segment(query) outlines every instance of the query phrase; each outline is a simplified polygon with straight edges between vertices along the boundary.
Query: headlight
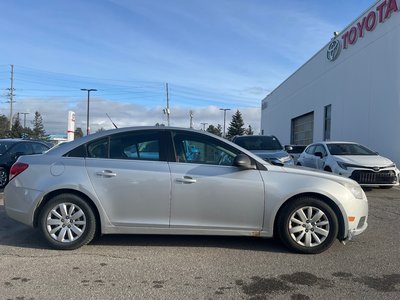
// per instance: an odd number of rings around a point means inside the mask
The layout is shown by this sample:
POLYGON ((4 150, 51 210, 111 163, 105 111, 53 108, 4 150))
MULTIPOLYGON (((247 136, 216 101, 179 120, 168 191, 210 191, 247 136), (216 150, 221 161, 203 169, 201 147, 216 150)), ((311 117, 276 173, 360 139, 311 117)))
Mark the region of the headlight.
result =
POLYGON ((347 170, 348 164, 338 161, 336 161, 340 168, 345 169, 343 170, 347 170))
POLYGON ((348 189, 353 195, 355 198, 359 199, 363 199, 364 195, 364 193, 361 187, 357 184, 353 184, 345 182, 341 184, 348 189))

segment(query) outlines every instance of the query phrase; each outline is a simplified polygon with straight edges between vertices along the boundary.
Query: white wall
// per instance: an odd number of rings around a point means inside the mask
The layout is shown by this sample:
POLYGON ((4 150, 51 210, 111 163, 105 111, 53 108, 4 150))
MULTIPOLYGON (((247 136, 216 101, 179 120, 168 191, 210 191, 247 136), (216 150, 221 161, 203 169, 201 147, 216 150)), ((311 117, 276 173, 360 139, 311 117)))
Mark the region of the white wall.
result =
MULTIPOLYGON (((262 110, 261 127, 265 134, 275 134, 285 144, 290 142, 291 119, 309 112, 314 111, 314 129, 313 142, 323 140, 323 128, 324 106, 332 104, 331 127, 331 140, 355 141, 363 144, 390 158, 400 165, 400 11, 396 11, 382 23, 378 23, 373 31, 365 32, 363 38, 358 38, 357 42, 346 49, 342 49, 338 58, 332 62, 327 59, 326 55, 327 47, 325 47, 262 101, 267 103, 267 107, 262 110)), ((348 27, 344 29, 338 39, 342 40, 340 37, 383 1, 379 1, 348 27)))

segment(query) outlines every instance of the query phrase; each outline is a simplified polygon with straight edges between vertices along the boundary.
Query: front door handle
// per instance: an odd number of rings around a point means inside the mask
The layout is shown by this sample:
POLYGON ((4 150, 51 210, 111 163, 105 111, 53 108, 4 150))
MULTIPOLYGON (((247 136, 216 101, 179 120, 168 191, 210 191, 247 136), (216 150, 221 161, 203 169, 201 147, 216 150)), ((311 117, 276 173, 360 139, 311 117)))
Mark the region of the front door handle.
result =
POLYGON ((197 182, 197 180, 192 178, 193 177, 187 176, 182 177, 184 178, 176 178, 175 180, 176 182, 188 184, 195 183, 197 182))
POLYGON ((96 174, 97 176, 109 178, 112 177, 116 177, 114 176, 118 175, 110 170, 102 170, 104 171, 96 172, 96 174))

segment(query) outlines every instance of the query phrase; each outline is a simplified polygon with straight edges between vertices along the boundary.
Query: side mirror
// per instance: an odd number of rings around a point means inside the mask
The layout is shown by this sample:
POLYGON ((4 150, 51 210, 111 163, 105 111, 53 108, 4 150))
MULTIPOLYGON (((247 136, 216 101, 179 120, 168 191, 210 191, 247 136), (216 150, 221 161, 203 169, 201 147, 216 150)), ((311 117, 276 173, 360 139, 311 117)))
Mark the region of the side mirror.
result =
POLYGON ((323 156, 322 152, 315 152, 314 155, 320 158, 324 157, 323 156))
POLYGON ((256 165, 252 165, 250 158, 247 155, 243 154, 239 154, 234 158, 233 165, 235 166, 244 169, 256 169, 256 165))

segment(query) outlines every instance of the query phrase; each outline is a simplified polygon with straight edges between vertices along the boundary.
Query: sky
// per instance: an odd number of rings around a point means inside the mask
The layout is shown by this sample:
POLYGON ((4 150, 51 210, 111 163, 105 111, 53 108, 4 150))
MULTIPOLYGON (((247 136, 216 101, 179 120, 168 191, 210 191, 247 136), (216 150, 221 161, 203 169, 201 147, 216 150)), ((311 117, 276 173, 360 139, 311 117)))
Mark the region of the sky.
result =
MULTIPOLYGON (((9 91, 10 85, 10 65, 14 65, 14 94, 13 113, 25 113, 25 125, 31 127, 35 110, 41 113, 47 134, 66 134, 68 110, 76 112, 76 126, 86 132, 87 95, 81 88, 98 89, 90 94, 90 131, 113 128, 107 113, 118 127, 167 124, 167 119, 163 111, 166 106, 166 82, 168 86, 171 126, 190 127, 189 112, 193 112, 193 126, 198 129, 224 123, 222 108, 230 108, 226 115, 226 128, 237 109, 241 112, 246 126, 251 125, 256 134, 260 131, 261 100, 329 42, 335 31, 341 31, 358 17, 376 1, 369 0, 340 0, 334 1, 304 0, 273 1, 269 0, 44 0, 0 0, 0 114, 10 115, 9 91)), ((24 116, 19 118, 24 124, 24 116)))

